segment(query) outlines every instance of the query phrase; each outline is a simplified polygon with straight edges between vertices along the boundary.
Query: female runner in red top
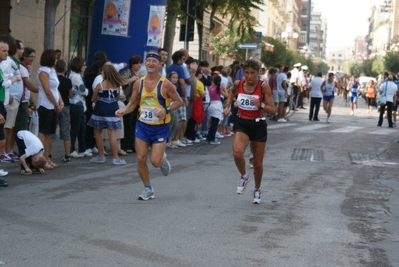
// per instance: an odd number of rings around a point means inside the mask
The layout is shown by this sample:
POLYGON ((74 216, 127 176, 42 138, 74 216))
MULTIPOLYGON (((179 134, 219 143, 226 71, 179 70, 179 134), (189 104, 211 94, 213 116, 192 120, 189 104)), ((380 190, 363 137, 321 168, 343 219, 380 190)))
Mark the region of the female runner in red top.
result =
POLYGON ((250 179, 246 170, 244 154, 246 147, 250 144, 253 155, 254 177, 255 182, 254 199, 253 203, 259 204, 261 201, 261 193, 260 189, 263 172, 263 158, 266 145, 267 135, 267 126, 264 113, 275 114, 275 108, 270 87, 265 83, 259 79, 259 70, 260 66, 258 62, 254 60, 247 60, 244 64, 243 68, 244 72, 244 78, 235 82, 233 87, 229 94, 227 101, 225 102, 224 113, 226 115, 230 113, 230 104, 237 94, 238 114, 238 118, 234 125, 233 152, 234 160, 240 174, 240 178, 237 189, 237 194, 243 194, 250 179))

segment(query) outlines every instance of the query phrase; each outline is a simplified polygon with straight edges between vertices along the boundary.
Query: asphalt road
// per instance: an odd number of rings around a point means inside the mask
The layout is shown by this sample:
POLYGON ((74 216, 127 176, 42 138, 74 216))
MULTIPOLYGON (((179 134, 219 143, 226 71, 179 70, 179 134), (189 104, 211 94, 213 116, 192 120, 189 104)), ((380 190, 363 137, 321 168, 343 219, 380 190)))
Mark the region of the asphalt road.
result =
MULTIPOLYGON (((121 266, 181 267, 198 266, 297 266, 399 266, 399 171, 399 128, 389 129, 386 120, 381 128, 377 127, 377 112, 367 113, 362 100, 353 117, 341 98, 336 98, 330 124, 325 123, 325 114, 321 111, 320 122, 310 122, 307 115, 308 109, 298 111, 287 124, 268 122, 269 135, 264 163, 264 175, 262 187, 262 204, 254 206, 250 189, 245 195, 236 195, 236 188, 239 176, 232 159, 231 146, 232 137, 221 139, 221 146, 212 146, 201 143, 187 148, 167 149, 168 157, 172 165, 172 173, 167 177, 162 176, 160 170, 150 167, 152 183, 155 190, 155 199, 145 202, 136 200, 143 187, 137 174, 134 153, 124 158, 129 162, 124 166, 113 166, 109 156, 106 164, 98 165, 89 163, 89 158, 75 159, 69 164, 59 164, 59 168, 41 175, 24 176, 19 174, 19 163, 0 165, 11 173, 6 177, 10 187, 0 189, 0 261, 6 266, 18 267, 121 266)), ((62 156, 62 143, 56 140, 53 153, 56 164, 62 156)), ((254 188, 251 181, 249 189, 254 188)))

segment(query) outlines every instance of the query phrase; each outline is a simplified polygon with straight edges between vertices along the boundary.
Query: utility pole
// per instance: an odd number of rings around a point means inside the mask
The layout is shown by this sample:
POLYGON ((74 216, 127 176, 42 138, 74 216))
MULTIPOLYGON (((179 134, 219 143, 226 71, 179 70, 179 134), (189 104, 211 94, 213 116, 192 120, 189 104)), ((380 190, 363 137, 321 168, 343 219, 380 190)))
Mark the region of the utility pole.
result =
POLYGON ((189 27, 188 22, 189 24, 189 14, 188 16, 190 9, 190 8, 189 4, 190 0, 187 0, 186 3, 186 11, 185 28, 185 33, 184 40, 185 42, 184 47, 188 52, 189 48, 188 31, 189 27))
POLYGON ((308 0, 308 4, 307 17, 307 30, 306 41, 306 45, 309 46, 310 40, 310 30, 311 14, 311 0, 308 0))

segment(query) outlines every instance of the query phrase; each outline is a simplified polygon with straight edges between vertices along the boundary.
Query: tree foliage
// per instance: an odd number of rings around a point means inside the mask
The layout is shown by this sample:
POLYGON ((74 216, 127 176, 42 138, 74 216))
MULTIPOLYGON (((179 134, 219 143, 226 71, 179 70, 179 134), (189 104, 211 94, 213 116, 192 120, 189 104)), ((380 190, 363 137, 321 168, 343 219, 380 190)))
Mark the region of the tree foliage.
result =
MULTIPOLYGON (((210 12, 210 30, 212 31, 214 27, 213 19, 217 13, 224 19, 229 19, 227 25, 230 31, 234 30, 236 35, 241 38, 246 35, 255 33, 254 28, 258 22, 252 15, 252 9, 260 9, 260 7, 264 2, 264 0, 248 0, 244 1, 230 0, 195 0, 196 11, 194 18, 197 23, 198 37, 200 45, 199 49, 201 52, 202 46, 203 25, 204 17, 204 11, 207 10, 210 12)), ((184 23, 184 21, 187 15, 192 16, 180 8, 182 1, 188 1, 186 0, 168 0, 166 9, 167 13, 167 26, 173 27, 173 21, 179 20, 184 23)), ((166 32, 165 34, 165 43, 173 43, 173 38, 166 38, 166 32)), ((171 47, 171 45, 166 45, 167 47, 171 47)))
POLYGON ((399 54, 398 54, 394 52, 388 52, 384 58, 384 63, 385 69, 389 72, 393 72, 391 73, 398 74, 399 72, 399 54))
POLYGON ((372 65, 372 69, 373 73, 377 74, 375 75, 377 76, 383 72, 384 70, 384 62, 381 57, 376 57, 373 61, 372 65))
POLYGON ((267 37, 266 36, 265 41, 274 46, 274 47, 273 51, 264 51, 262 52, 261 61, 267 66, 274 66, 278 64, 282 64, 287 65, 285 61, 292 61, 295 59, 289 58, 293 56, 293 55, 287 52, 289 51, 286 47, 286 46, 279 41, 271 37, 267 37))

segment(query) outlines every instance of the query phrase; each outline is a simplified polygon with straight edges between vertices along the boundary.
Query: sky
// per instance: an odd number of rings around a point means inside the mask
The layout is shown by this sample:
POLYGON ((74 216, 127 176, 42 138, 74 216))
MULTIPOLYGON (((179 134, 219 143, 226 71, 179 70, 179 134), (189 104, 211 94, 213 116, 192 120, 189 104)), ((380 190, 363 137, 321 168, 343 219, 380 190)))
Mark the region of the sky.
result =
POLYGON ((322 18, 327 19, 327 50, 336 50, 340 48, 347 48, 354 44, 354 39, 358 36, 366 36, 368 33, 368 19, 371 14, 371 6, 379 6, 384 0, 337 0, 333 1, 323 0, 312 0, 314 7, 314 11, 322 11, 322 18))

